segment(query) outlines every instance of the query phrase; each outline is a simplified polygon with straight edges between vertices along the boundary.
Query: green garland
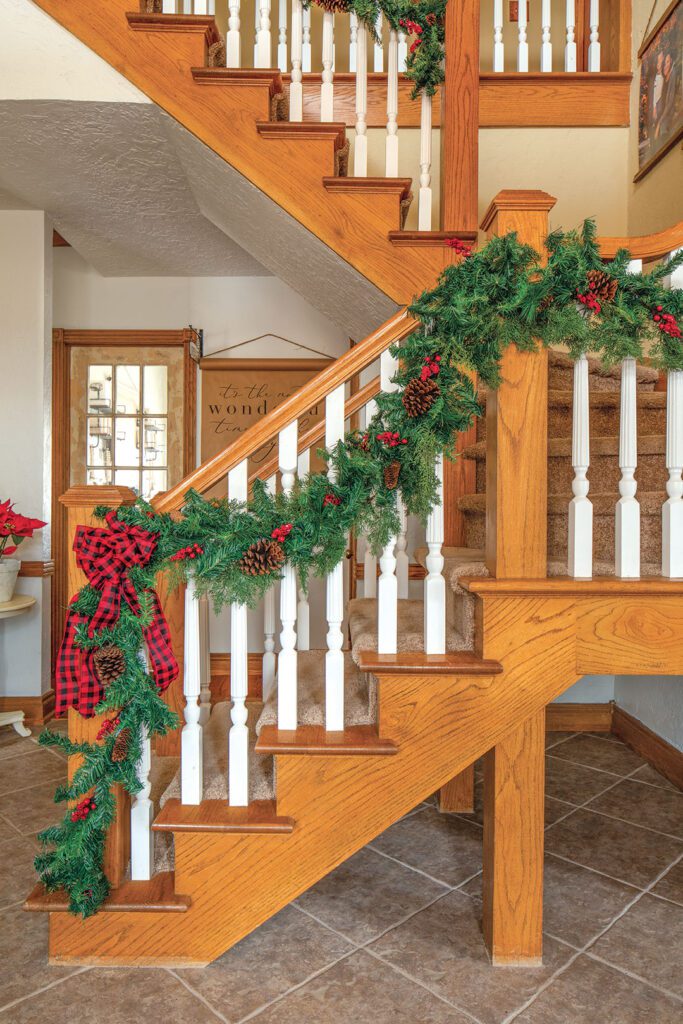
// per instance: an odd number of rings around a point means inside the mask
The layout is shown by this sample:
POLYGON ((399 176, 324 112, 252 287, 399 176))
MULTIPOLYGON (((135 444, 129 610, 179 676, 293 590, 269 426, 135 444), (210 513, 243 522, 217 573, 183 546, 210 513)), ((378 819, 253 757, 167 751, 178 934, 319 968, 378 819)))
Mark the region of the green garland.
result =
MULTIPOLYGON (((143 629, 150 619, 145 594, 161 569, 169 572, 173 584, 194 575, 199 591, 209 594, 217 608, 235 601, 253 607, 280 576, 281 560, 262 576, 246 573, 243 559, 252 546, 273 541, 297 570, 304 586, 309 576, 324 577, 345 555, 347 533, 352 529, 367 536, 378 554, 399 527, 396 498, 399 492, 408 512, 425 519, 437 501, 436 456, 441 452, 452 458, 455 433, 468 428, 480 410, 471 374, 493 389, 499 384, 502 354, 511 343, 529 351, 541 344, 567 343, 573 356, 590 351, 611 362, 648 352, 654 366, 683 371, 683 343, 677 321, 683 321, 683 293, 664 290, 661 279, 683 261, 683 255, 647 275, 627 273, 629 255, 621 251, 610 264, 601 262, 592 221, 586 221, 580 232, 554 233, 548 238, 549 263, 541 268, 538 254, 511 234, 497 238, 443 272, 436 287, 417 297, 410 311, 421 324, 393 353, 400 356, 399 390, 377 395, 377 412, 365 433, 352 432, 329 453, 322 453, 334 476, 316 473, 296 482, 290 494, 271 494, 258 482, 248 503, 203 498, 190 490, 180 520, 157 514, 144 502, 117 510, 119 520, 158 533, 158 546, 148 566, 129 573, 144 610, 139 619, 124 602, 117 625, 89 639, 86 625, 80 627, 76 641, 83 649, 115 643, 125 655, 125 671, 107 690, 97 712, 111 715, 111 730, 102 743, 73 744, 62 735, 45 732, 40 741, 84 758, 70 785, 57 789, 56 801, 81 801, 80 810, 68 809, 62 822, 40 834, 46 850, 36 858, 36 867, 47 890, 66 889, 72 912, 86 916, 96 911, 110 890, 102 867, 105 836, 115 813, 112 787, 120 783, 131 795, 141 790, 136 774, 141 726, 153 737, 175 727, 177 719, 164 704, 142 663, 143 629), (424 381, 430 397, 420 413, 411 415, 403 399, 424 381), (123 761, 113 759, 114 745, 124 730, 129 730, 130 743, 123 761)), ((87 586, 79 594, 77 608, 90 621, 97 607, 99 593, 87 586)))
POLYGON ((405 33, 410 39, 405 75, 414 82, 412 98, 416 98, 424 89, 431 97, 444 80, 444 53, 446 0, 423 0, 417 3, 406 0, 304 0, 304 5, 307 9, 313 3, 327 11, 356 14, 359 22, 366 26, 372 40, 377 41, 376 23, 379 15, 383 15, 393 30, 405 33))

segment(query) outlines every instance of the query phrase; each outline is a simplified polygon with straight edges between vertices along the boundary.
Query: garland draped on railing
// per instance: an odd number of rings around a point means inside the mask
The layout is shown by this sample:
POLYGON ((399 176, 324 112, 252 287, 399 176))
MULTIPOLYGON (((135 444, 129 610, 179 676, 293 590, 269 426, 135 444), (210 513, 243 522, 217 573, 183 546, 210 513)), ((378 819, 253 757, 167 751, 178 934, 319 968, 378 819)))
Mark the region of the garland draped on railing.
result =
MULTIPOLYGON (((683 344, 678 320, 683 320, 683 292, 666 291, 661 280, 683 260, 683 255, 645 275, 628 273, 629 253, 619 252, 609 264, 601 261, 593 223, 587 220, 580 232, 555 232, 547 239, 548 263, 542 268, 537 253, 511 234, 493 239, 475 254, 460 245, 463 260, 445 270, 436 286, 416 299, 410 311, 421 324, 394 352, 400 355, 399 390, 377 395, 377 412, 365 432, 352 432, 330 452, 323 454, 333 474, 314 473, 296 482, 290 494, 271 494, 257 481, 249 503, 206 498, 189 491, 181 519, 156 514, 144 501, 108 514, 108 531, 140 537, 142 532, 155 537, 148 559, 130 560, 125 573, 128 598, 121 602, 117 620, 93 630, 107 576, 106 571, 82 589, 70 607, 78 620, 70 642, 83 658, 92 658, 105 694, 96 712, 107 716, 96 743, 74 743, 61 734, 44 733, 40 740, 83 758, 69 785, 58 788, 54 800, 72 803, 62 822, 40 834, 45 849, 35 862, 46 889, 66 889, 72 912, 87 916, 98 909, 110 889, 102 867, 105 837, 116 813, 112 787, 119 783, 132 795, 142 788, 137 776, 142 728, 149 737, 175 727, 177 720, 165 704, 143 660, 144 645, 156 613, 152 595, 155 575, 163 569, 176 583, 193 573, 199 593, 208 593, 217 608, 235 602, 254 606, 279 577, 285 557, 297 568, 303 585, 310 574, 323 577, 344 557, 348 531, 366 535, 378 554, 399 527, 396 498, 399 491, 407 512, 425 519, 437 501, 436 455, 452 456, 456 433, 468 428, 480 411, 472 376, 491 389, 499 384, 502 355, 509 345, 532 351, 540 344, 567 344, 573 357, 590 350, 609 362, 647 354, 655 367, 683 370, 683 344)), ((78 706, 78 696, 70 693, 67 702, 78 706)))

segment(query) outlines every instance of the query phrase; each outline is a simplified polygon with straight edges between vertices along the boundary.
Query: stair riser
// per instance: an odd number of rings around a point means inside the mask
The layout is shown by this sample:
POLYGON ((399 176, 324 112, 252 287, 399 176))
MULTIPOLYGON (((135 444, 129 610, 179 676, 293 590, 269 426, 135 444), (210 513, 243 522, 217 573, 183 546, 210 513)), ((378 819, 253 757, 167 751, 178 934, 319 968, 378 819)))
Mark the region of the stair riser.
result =
MULTIPOLYGON (((638 436, 664 435, 666 431, 666 408, 648 408, 639 404, 637 415, 638 436)), ((590 414, 590 431, 592 437, 615 436, 618 432, 619 414, 618 409, 593 408, 590 414)), ((550 405, 548 415, 548 438, 572 437, 572 414, 570 408, 550 405)), ((484 416, 477 420, 477 441, 484 441, 486 437, 486 421, 484 416)))
MULTIPOLYGON (((639 456, 636 477, 640 491, 664 491, 668 474, 664 462, 664 454, 639 456)), ((620 471, 616 455, 598 455, 592 457, 588 477, 589 481, 593 487, 599 486, 601 493, 612 491, 617 494, 620 475, 620 471)), ((552 495, 563 494, 570 494, 574 473, 570 456, 559 456, 548 458, 548 493, 552 495)), ((486 477, 485 460, 477 460, 476 486, 478 493, 484 493, 486 489, 486 477)))
MULTIPOLYGON (((661 562, 661 517, 657 515, 646 515, 641 511, 641 562, 657 564, 661 562)), ((593 553, 596 560, 612 563, 614 559, 614 515, 595 515, 594 520, 594 532, 593 553)), ((548 558, 566 559, 567 553, 568 514, 549 514, 548 519, 548 558)), ((478 512, 465 512, 465 530, 467 546, 480 548, 485 546, 485 516, 478 512)))

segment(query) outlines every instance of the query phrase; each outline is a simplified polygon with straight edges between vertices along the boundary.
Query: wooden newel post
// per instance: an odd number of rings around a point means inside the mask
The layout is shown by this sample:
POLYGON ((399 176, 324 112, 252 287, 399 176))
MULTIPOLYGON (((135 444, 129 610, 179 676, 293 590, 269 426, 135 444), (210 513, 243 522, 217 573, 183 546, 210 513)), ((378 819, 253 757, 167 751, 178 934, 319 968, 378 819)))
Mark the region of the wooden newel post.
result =
MULTIPOLYGON (((78 525, 97 526, 103 525, 92 515, 95 507, 103 505, 114 508, 134 503, 136 496, 130 488, 114 486, 77 486, 70 489, 58 499, 67 511, 68 563, 67 572, 69 600, 86 582, 85 574, 78 568, 72 546, 76 529, 78 525)), ((104 870, 113 887, 120 885, 126 872, 130 855, 130 803, 128 794, 120 787, 116 787, 116 817, 108 836, 104 859, 104 870)), ((71 708, 68 713, 68 737, 75 742, 94 742, 104 717, 85 718, 71 708)), ((71 781, 80 763, 80 757, 69 757, 68 776, 71 781)), ((62 610, 57 608, 54 614, 59 614, 62 610)))
MULTIPOLYGON (((534 965, 541 962, 544 834, 544 781, 545 709, 540 710, 496 745, 484 758, 483 932, 494 964, 534 965)), ((520 352, 513 346, 503 354, 501 387, 487 396, 487 483, 486 562, 492 575, 502 579, 545 578, 547 573, 547 436, 548 362, 547 351, 520 352)), ((516 231, 520 241, 530 245, 544 257, 544 241, 548 233, 548 214, 556 200, 542 191, 503 191, 495 197, 481 225, 491 236, 516 231)), ((484 614, 484 647, 486 643, 486 618, 484 614)))

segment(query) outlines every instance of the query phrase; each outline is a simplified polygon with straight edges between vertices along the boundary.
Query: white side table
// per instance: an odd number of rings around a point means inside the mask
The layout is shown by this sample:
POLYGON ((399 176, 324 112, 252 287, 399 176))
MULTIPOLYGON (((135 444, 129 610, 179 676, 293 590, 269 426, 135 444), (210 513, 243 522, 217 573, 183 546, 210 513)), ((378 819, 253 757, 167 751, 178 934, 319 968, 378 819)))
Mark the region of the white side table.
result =
MULTIPOLYGON (((25 595, 17 594, 8 602, 0 603, 0 619, 15 617, 29 610, 36 602, 36 598, 25 595)), ((31 735, 31 731, 24 725, 24 711, 9 711, 0 713, 0 726, 11 724, 20 735, 27 737, 31 735)))

